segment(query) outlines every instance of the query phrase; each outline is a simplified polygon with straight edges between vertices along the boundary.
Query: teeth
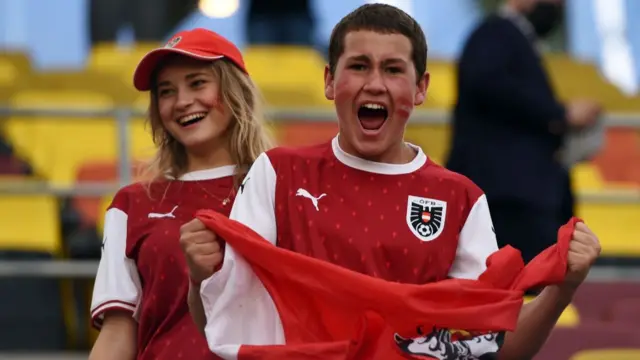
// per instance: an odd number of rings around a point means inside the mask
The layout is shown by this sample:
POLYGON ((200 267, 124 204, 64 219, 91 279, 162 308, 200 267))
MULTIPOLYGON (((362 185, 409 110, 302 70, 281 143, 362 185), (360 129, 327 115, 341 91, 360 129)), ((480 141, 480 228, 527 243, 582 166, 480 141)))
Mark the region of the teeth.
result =
POLYGON ((360 107, 368 108, 366 109, 378 110, 382 110, 386 109, 385 106, 377 104, 369 103, 365 104, 364 104, 360 107))
POLYGON ((202 112, 204 113, 200 113, 190 114, 178 119, 177 121, 179 124, 183 124, 193 120, 200 119, 206 116, 206 113, 202 112))

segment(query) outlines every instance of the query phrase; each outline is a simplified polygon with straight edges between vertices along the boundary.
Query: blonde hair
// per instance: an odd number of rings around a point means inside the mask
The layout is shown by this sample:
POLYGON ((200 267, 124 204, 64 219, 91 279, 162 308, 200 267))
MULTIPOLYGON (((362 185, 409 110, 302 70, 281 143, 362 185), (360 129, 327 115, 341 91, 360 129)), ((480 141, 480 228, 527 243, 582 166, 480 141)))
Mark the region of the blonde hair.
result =
MULTIPOLYGON (((250 77, 230 62, 223 60, 213 61, 211 66, 218 83, 221 101, 231 110, 231 122, 227 131, 229 141, 228 145, 231 157, 237 169, 234 184, 236 188, 252 164, 260 154, 273 146, 272 140, 266 128, 265 123, 262 97, 257 87, 250 77)), ((164 127, 159 114, 156 89, 151 89, 148 120, 154 143, 158 149, 155 156, 148 165, 142 177, 150 183, 161 178, 168 176, 175 179, 184 174, 187 168, 187 153, 185 147, 169 134, 164 127)))

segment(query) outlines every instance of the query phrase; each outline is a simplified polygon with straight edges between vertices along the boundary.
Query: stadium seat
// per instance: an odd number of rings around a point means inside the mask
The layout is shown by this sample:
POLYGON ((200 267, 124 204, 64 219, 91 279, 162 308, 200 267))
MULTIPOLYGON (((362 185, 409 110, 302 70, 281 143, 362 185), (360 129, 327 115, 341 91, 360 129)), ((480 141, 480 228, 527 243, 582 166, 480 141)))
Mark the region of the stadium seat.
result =
POLYGON ((602 75, 596 65, 588 62, 582 62, 565 55, 546 55, 545 59, 550 76, 555 89, 559 96, 563 99, 585 98, 584 97, 595 99, 603 103, 605 110, 612 112, 635 112, 640 111, 640 103, 638 97, 631 97, 623 94, 611 83, 602 75))
MULTIPOLYGON (((0 297, 3 305, 0 309, 0 328, 7 329, 0 338, 0 350, 63 350, 67 344, 65 320, 59 280, 15 277, 0 279, 0 297), (32 341, 35 337, 39 341, 32 341)), ((0 195, 0 256, 0 260, 20 261, 25 260, 48 260, 59 256, 62 252, 61 231, 58 216, 59 205, 53 196, 43 195, 19 195, 6 193, 0 195)))
MULTIPOLYGON (((92 160, 115 160, 118 153, 116 122, 109 118, 54 118, 46 116, 38 116, 30 118, 12 116, 3 125, 6 135, 18 154, 30 162, 35 172, 60 185, 68 185, 74 182, 79 164, 92 160)), ((10 101, 16 107, 107 110, 119 104, 129 105, 134 101, 130 93, 114 96, 112 91, 91 90, 87 84, 68 85, 58 89, 40 84, 40 88, 19 90, 10 101)), ((131 155, 135 158, 148 157, 153 151, 153 145, 142 121, 129 121, 131 155)), ((107 84, 97 84, 98 88, 103 87, 108 88, 107 84)), ((113 83, 112 90, 117 90, 113 83)), ((121 83, 120 90, 124 89, 121 83)), ((89 76, 88 81, 93 79, 89 76)))
POLYGON ((590 202, 591 203, 580 202, 577 207, 577 215, 585 220, 590 227, 598 236, 601 243, 603 256, 620 257, 640 257, 640 229, 637 225, 638 219, 640 219, 640 204, 632 203, 613 203, 590 202))
POLYGON ((423 108, 442 109, 442 110, 451 109, 455 103, 457 98, 456 75, 455 65, 452 61, 434 60, 429 60, 427 66, 427 70, 430 74, 430 82, 425 103, 419 107, 423 108))
MULTIPOLYGON (((75 181, 78 183, 112 183, 117 187, 119 166, 117 161, 93 161, 80 164, 75 181)), ((103 196, 75 196, 72 201, 73 207, 79 212, 83 226, 94 226, 101 221, 104 215, 104 209, 100 205, 103 199, 103 196)), ((135 180, 140 180, 134 176, 137 174, 141 174, 143 169, 143 163, 134 163, 131 170, 135 180)))
POLYGON ((30 60, 27 54, 18 52, 0 52, 0 89, 7 87, 13 86, 18 78, 27 75, 31 72, 31 65, 30 60))
POLYGON ((619 188, 640 188, 640 134, 636 129, 622 128, 609 128, 606 133, 606 146, 600 154, 595 158, 593 163, 597 165, 608 187, 619 188))
POLYGON ((91 50, 87 66, 89 70, 108 74, 112 74, 123 80, 128 84, 132 82, 134 69, 146 53, 160 46, 160 43, 147 43, 139 42, 130 47, 122 46, 112 43, 101 44, 94 46, 91 50))
POLYGON ((47 195, 19 195, 6 193, 0 195, 0 241, 0 251, 11 251, 40 252, 48 254, 57 255, 61 253, 62 247, 60 236, 60 228, 58 216, 59 206, 55 197, 47 195))
POLYGON ((311 122, 298 121, 294 122, 288 122, 284 124, 275 124, 278 145, 287 146, 306 146, 319 144, 331 140, 338 132, 337 122, 311 122))
POLYGON ((405 136, 406 140, 421 147, 426 154, 435 162, 443 166, 449 151, 450 133, 450 128, 448 125, 409 123, 405 136))
POLYGON ((581 163, 571 168, 572 178, 574 183, 574 187, 577 192, 584 191, 600 191, 604 189, 605 185, 602 178, 599 170, 596 165, 589 163, 581 163))
POLYGON ((313 48, 280 46, 253 46, 246 49, 244 56, 248 71, 263 93, 268 105, 276 107, 290 107, 327 106, 331 103, 324 98, 324 88, 323 71, 325 63, 322 57, 313 48))
POLYGON ((582 351, 577 354, 570 359, 573 360, 636 360, 640 359, 640 343, 638 348, 630 349, 606 349, 590 350, 582 351))

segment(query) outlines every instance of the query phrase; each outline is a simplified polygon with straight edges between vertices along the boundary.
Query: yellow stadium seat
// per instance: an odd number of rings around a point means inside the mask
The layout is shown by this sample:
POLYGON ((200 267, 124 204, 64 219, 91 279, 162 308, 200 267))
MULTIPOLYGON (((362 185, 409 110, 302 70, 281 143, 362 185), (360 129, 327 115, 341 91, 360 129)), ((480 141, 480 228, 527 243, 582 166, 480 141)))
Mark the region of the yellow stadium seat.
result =
MULTIPOLYGON (((59 185, 68 185, 73 183, 80 164, 93 160, 111 160, 116 158, 118 151, 116 122, 109 118, 52 118, 41 116, 27 118, 14 116, 7 119, 3 125, 5 134, 19 156, 28 160, 37 173, 59 185)), ((16 94, 10 101, 14 107, 26 107, 86 109, 102 110, 111 108, 116 105, 112 99, 104 94, 70 90, 54 91, 25 90, 16 94)), ((129 122, 131 154, 136 159, 149 157, 153 152, 154 147, 142 120, 129 122)))
POLYGON ((0 244, 0 249, 5 250, 28 251, 48 253, 54 255, 59 255, 62 249, 59 219, 59 206, 55 197, 46 195, 27 195, 1 194, 0 199, 0 244))
POLYGON ((18 79, 22 75, 17 67, 11 62, 7 60, 0 57, 0 87, 9 87, 13 85, 18 79))
POLYGON ((451 62, 435 60, 430 60, 428 64, 427 69, 430 75, 430 82, 425 103, 420 107, 426 108, 449 109, 453 107, 457 98, 456 73, 455 64, 451 62))
POLYGON ((634 97, 626 96, 603 76, 597 66, 591 63, 582 62, 565 55, 546 55, 545 60, 555 90, 562 99, 569 99, 585 97, 595 99, 603 104, 607 111, 626 112, 635 112, 640 111, 640 98, 636 96, 634 97))
POLYGON ((584 350, 573 356, 570 360, 636 360, 640 359, 640 347, 635 349, 602 349, 584 350))
POLYGON ((9 98, 15 87, 21 83, 21 80, 29 76, 31 71, 30 61, 26 54, 10 52, 0 52, 0 99, 4 100, 9 98))
POLYGON ((31 71, 31 65, 30 60, 27 54, 19 52, 0 52, 0 86, 13 82, 20 76, 29 74, 31 71))
POLYGON ((133 75, 135 68, 144 55, 148 52, 160 46, 160 43, 138 43, 130 47, 125 47, 110 43, 106 43, 94 46, 91 50, 87 66, 88 70, 104 73, 116 75, 126 82, 127 84, 132 83, 133 75))
POLYGON ((405 137, 407 141, 422 147, 423 151, 433 160, 437 163, 443 165, 449 150, 450 134, 450 127, 447 125, 409 123, 405 137))
POLYGON ((584 219, 589 226, 599 237, 602 248, 602 254, 606 256, 636 257, 640 257, 640 228, 637 224, 640 217, 640 204, 630 203, 625 204, 615 203, 588 203, 580 202, 577 207, 577 215, 584 219))
MULTIPOLYGON (((563 312, 555 326, 560 327, 576 327, 579 325, 580 321, 578 312, 576 308, 573 304, 570 304, 563 312)), ((525 296, 524 301, 525 305, 535 299, 535 297, 529 296, 525 296)))
POLYGON ((582 163, 577 165, 572 168, 572 176, 574 183, 575 189, 578 191, 596 191, 604 189, 605 186, 602 178, 600 172, 596 166, 590 163, 582 163))
POLYGON ((245 51, 244 56, 248 71, 263 93, 268 105, 279 107, 326 106, 331 103, 324 98, 324 90, 323 70, 325 63, 323 59, 314 49, 302 47, 257 46, 250 47, 245 51))

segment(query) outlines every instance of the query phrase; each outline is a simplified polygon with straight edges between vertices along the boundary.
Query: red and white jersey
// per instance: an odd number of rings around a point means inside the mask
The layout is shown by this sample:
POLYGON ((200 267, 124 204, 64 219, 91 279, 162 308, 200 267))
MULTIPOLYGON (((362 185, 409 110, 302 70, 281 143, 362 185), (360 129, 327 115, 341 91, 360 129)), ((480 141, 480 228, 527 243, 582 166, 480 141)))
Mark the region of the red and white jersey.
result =
POLYGON ((466 177, 447 170, 429 160, 419 147, 415 147, 417 155, 409 164, 386 164, 367 161, 344 153, 335 137, 330 143, 301 149, 277 148, 260 155, 241 186, 230 217, 246 225, 277 246, 342 266, 358 272, 391 281, 420 284, 442 280, 449 277, 475 279, 486 269, 485 259, 498 249, 486 198, 482 191, 466 177))
POLYGON ((94 325, 100 329, 104 313, 110 310, 117 309, 131 312, 138 323, 138 359, 218 359, 208 349, 206 341, 197 329, 190 316, 187 303, 189 284, 187 267, 179 245, 179 227, 192 219, 198 209, 211 209, 227 215, 230 210, 234 195, 233 186, 234 165, 219 168, 188 173, 178 180, 170 180, 153 183, 149 192, 145 185, 138 183, 122 188, 115 196, 106 214, 102 255, 95 282, 91 308, 91 314, 94 325))
MULTIPOLYGON (((336 137, 329 143, 300 149, 276 148, 261 155, 253 165, 239 189, 230 217, 248 227, 274 245, 375 277, 405 284, 425 284, 449 278, 475 279, 486 270, 486 259, 498 249, 486 198, 482 191, 467 178, 447 170, 429 160, 419 147, 415 147, 417 156, 409 164, 386 164, 367 161, 350 155, 341 150, 336 137)), ((274 345, 286 343, 283 322, 273 297, 282 295, 269 293, 248 264, 231 246, 226 246, 222 269, 201 284, 201 293, 207 321, 205 332, 210 348, 220 354, 238 353, 241 345, 274 345), (245 331, 249 328, 257 328, 263 331, 245 331)), ((490 339, 484 339, 470 352, 475 356, 498 350, 501 340, 492 334, 490 339)), ((441 346, 455 346, 450 342, 441 346)))

